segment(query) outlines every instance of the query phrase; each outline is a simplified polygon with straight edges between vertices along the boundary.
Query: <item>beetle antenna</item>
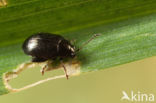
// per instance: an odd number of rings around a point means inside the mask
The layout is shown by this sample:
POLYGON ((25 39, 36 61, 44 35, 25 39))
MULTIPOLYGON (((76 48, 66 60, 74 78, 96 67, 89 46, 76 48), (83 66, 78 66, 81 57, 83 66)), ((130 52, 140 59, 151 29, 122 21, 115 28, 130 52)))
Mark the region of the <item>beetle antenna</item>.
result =
POLYGON ((96 38, 96 37, 101 35, 99 32, 98 34, 94 34, 90 39, 83 44, 82 45, 81 47, 76 50, 76 52, 78 52, 91 41, 96 38))

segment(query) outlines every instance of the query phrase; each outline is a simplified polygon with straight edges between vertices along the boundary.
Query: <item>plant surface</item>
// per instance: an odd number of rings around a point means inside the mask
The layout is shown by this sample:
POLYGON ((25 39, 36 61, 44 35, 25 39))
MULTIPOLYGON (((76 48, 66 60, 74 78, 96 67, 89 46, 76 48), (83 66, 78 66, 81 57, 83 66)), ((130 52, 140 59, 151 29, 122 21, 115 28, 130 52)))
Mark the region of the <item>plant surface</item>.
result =
POLYGON ((77 54, 78 59, 81 63, 81 73, 86 72, 99 70, 111 67, 117 65, 126 63, 153 56, 156 56, 156 1, 154 0, 94 0, 7 0, 7 6, 0 7, 0 94, 5 94, 9 92, 5 87, 3 82, 2 77, 5 72, 11 71, 16 68, 19 64, 30 61, 30 57, 26 56, 23 52, 21 48, 22 43, 28 36, 33 34, 37 32, 48 32, 62 35, 66 38, 70 40, 75 40, 76 47, 79 47, 86 41, 95 33, 101 33, 102 35, 95 39, 82 49, 78 55, 77 54))

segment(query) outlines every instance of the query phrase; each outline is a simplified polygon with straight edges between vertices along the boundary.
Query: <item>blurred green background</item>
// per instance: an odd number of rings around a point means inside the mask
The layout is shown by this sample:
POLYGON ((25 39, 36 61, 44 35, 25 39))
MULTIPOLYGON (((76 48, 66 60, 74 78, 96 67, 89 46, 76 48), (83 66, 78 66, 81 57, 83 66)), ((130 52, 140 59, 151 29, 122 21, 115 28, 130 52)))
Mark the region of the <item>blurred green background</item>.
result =
MULTIPOLYGON (((7 94, 7 95, 0 96, 0 103, 131 103, 128 101, 121 101, 122 93, 123 90, 129 93, 132 89, 135 92, 141 91, 139 92, 144 93, 150 94, 148 93, 156 94, 156 85, 155 81, 156 75, 156 57, 151 57, 153 58, 149 58, 142 60, 126 64, 103 70, 95 72, 91 72, 74 77, 72 77, 68 80, 64 79, 60 79, 51 81, 45 83, 30 89, 16 93, 7 94)), ((62 70, 55 71, 46 73, 45 76, 41 76, 40 72, 39 74, 39 69, 31 69, 27 70, 16 79, 12 80, 10 83, 15 87, 21 87, 26 84, 30 84, 32 82, 55 75, 56 74, 63 74, 62 70)))

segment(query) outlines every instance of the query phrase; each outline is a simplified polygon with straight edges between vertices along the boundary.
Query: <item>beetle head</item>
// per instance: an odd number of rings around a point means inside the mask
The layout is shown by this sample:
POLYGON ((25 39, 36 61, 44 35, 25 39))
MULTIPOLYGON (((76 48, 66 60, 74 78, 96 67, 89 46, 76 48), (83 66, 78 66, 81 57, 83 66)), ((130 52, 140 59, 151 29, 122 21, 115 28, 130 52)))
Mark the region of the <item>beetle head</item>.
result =
POLYGON ((70 53, 69 53, 71 58, 74 58, 76 55, 75 51, 75 47, 72 45, 68 45, 68 50, 69 48, 70 53))

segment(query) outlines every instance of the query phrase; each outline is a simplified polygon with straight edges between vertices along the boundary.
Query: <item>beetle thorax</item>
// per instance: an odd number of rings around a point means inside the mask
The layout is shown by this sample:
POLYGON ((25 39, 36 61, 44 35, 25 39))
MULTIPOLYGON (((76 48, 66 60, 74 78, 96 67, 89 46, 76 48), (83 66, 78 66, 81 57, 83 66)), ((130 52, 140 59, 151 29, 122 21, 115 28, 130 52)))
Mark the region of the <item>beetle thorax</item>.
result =
POLYGON ((59 46, 59 55, 62 57, 72 57, 72 59, 75 55, 75 47, 65 40, 62 40, 59 46))

